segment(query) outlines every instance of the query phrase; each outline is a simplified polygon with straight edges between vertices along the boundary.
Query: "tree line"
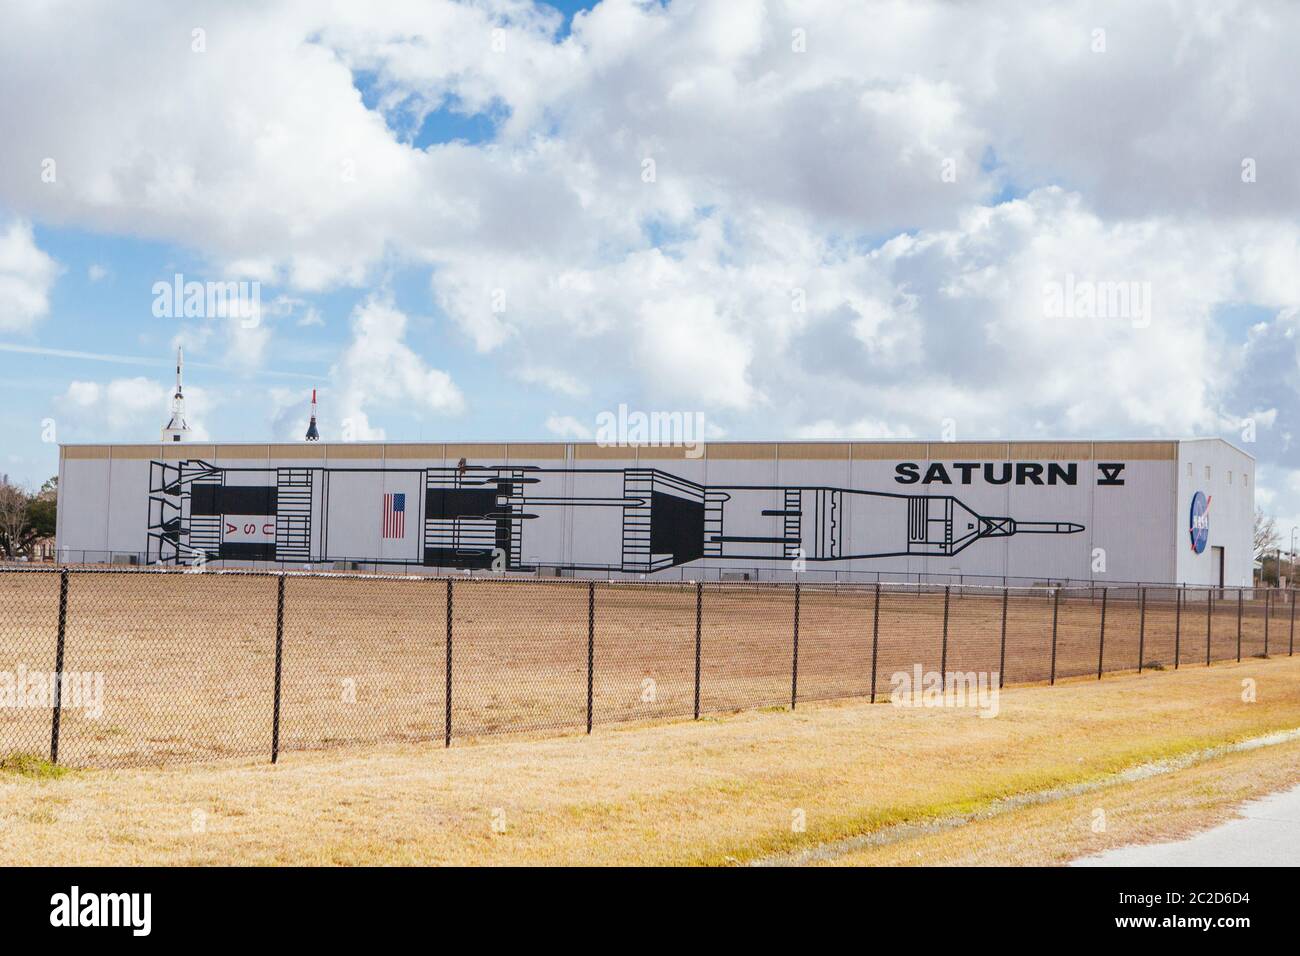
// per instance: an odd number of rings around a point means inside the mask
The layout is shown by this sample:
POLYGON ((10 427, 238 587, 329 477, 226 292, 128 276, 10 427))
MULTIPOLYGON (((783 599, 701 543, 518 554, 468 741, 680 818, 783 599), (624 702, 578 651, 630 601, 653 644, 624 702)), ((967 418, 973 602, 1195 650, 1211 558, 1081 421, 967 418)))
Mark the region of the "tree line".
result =
POLYGON ((9 480, 5 475, 0 477, 0 554, 8 558, 31 555, 37 543, 55 535, 57 511, 57 477, 50 478, 34 493, 9 480))

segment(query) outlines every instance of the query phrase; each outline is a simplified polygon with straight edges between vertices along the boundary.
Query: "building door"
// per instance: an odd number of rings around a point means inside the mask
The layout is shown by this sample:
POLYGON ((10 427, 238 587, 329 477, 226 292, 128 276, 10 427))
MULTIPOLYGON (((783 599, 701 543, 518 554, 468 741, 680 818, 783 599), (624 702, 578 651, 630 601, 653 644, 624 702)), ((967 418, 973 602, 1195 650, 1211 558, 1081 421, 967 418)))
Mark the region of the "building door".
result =
POLYGON ((1212 562, 1212 584, 1222 588, 1224 584, 1224 549, 1220 546, 1211 546, 1212 562))

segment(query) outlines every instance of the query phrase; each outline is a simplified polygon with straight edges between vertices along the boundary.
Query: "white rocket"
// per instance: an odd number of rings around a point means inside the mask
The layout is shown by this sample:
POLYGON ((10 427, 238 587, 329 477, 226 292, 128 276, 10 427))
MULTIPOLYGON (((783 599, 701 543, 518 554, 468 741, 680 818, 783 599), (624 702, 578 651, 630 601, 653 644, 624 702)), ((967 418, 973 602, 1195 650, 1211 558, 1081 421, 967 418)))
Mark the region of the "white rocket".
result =
POLYGON ((311 408, 311 415, 305 438, 306 441, 318 441, 320 436, 317 427, 316 416, 317 418, 317 408, 316 389, 313 389, 311 408))
POLYGON ((161 431, 161 440, 165 442, 180 442, 188 440, 190 436, 190 429, 185 420, 182 386, 183 352, 178 346, 176 372, 176 389, 172 398, 170 419, 161 431))

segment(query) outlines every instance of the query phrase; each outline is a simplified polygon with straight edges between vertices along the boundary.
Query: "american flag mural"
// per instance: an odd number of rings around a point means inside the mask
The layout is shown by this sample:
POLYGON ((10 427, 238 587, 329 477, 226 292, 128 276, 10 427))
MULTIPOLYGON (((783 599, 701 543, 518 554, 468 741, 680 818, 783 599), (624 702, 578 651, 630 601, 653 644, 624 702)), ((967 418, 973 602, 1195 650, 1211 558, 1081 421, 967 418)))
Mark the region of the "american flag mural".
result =
POLYGON ((405 507, 406 495, 402 493, 390 493, 384 495, 382 539, 403 539, 405 534, 405 507))

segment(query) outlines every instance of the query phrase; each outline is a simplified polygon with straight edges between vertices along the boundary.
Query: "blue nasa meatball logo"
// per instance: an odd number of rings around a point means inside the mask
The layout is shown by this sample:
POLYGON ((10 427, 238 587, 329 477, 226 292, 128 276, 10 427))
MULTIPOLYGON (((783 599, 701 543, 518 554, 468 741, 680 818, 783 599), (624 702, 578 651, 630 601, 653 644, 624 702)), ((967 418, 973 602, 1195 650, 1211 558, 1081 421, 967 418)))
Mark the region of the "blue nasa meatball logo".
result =
POLYGON ((1209 524, 1208 519, 1208 510, 1211 499, 1201 491, 1197 491, 1194 495, 1191 502, 1189 522, 1189 530, 1191 547, 1194 553, 1199 554, 1203 553, 1208 541, 1209 524))

